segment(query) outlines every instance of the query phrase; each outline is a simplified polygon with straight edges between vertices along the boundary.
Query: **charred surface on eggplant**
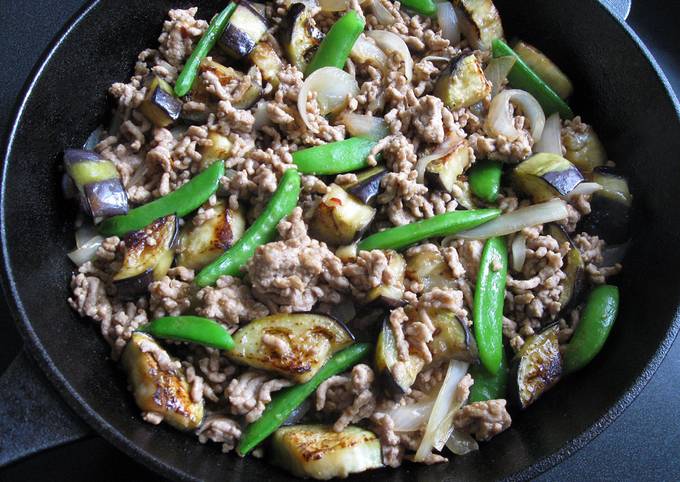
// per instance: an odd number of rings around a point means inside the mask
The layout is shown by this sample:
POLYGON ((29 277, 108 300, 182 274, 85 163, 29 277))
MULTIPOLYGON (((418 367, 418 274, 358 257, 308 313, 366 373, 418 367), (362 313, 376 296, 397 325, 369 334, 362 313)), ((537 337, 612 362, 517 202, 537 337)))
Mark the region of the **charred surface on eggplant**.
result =
POLYGON ((451 193, 457 188, 458 179, 470 165, 474 155, 466 140, 456 146, 452 152, 441 158, 433 161, 428 164, 426 168, 425 174, 428 184, 451 193))
POLYGON ((453 359, 471 363, 479 363, 477 343, 470 329, 465 320, 462 320, 449 310, 441 309, 431 309, 430 314, 435 330, 432 341, 429 345, 433 356, 433 361, 447 361, 453 359))
POLYGON ((261 15, 260 11, 256 8, 247 0, 241 0, 231 17, 227 26, 223 34, 217 44, 229 55, 237 59, 244 57, 251 53, 255 46, 260 40, 268 28, 268 23, 265 17, 261 15))
POLYGON ((157 77, 153 77, 147 88, 147 93, 139 109, 156 127, 167 127, 180 117, 182 110, 182 102, 174 96, 172 88, 166 81, 157 77))
POLYGON ((512 400, 519 408, 524 409, 533 403, 544 393, 558 382, 562 373, 562 358, 557 337, 559 327, 555 324, 528 339, 514 359, 511 374, 511 385, 512 400))
POLYGON ((250 54, 250 58, 254 64, 260 71, 264 80, 268 82, 274 87, 277 88, 280 82, 279 77, 279 73, 284 67, 282 60, 272 46, 267 41, 262 41, 258 43, 250 54))
POLYGON ((378 337, 375 355, 375 367, 378 372, 381 383, 387 394, 394 395, 401 395, 409 392, 417 376, 425 365, 424 360, 419 356, 411 353, 406 360, 399 360, 396 341, 388 319, 386 320, 378 337))
POLYGON ((386 253, 388 260, 388 268, 392 274, 392 281, 390 284, 382 283, 368 292, 364 301, 365 304, 374 304, 384 306, 390 308, 397 308, 406 304, 403 298, 405 290, 404 283, 406 267, 406 263, 402 255, 392 250, 388 250, 386 253))
POLYGON ((530 197, 535 202, 543 202, 559 196, 564 196, 568 194, 579 184, 584 180, 583 176, 577 168, 566 159, 558 155, 550 153, 539 153, 520 163, 512 173, 512 182, 514 187, 530 197))
MULTIPOLYGON (((242 94, 231 101, 233 107, 240 109, 247 109, 251 107, 262 97, 262 87, 259 83, 255 81, 256 75, 246 75, 230 67, 227 67, 209 58, 205 58, 201 63, 200 68, 200 72, 210 72, 216 76, 220 85, 226 88, 231 84, 238 83, 240 86, 235 89, 242 94), (243 83, 248 83, 247 87, 243 87, 243 83)), ((203 82, 198 82, 194 90, 197 99, 209 97, 210 93, 207 89, 203 82)), ((257 67, 252 68, 257 69, 257 67)))
POLYGON ((590 203, 591 213, 583 218, 577 227, 577 232, 585 232, 603 239, 609 244, 624 244, 630 239, 631 233, 630 229, 632 213, 632 196, 629 189, 626 178, 614 169, 603 167, 597 167, 591 175, 589 179, 602 185, 604 189, 593 193, 590 203))
POLYGON ((84 197, 87 203, 88 210, 93 218, 108 217, 126 214, 128 211, 128 199, 126 191, 119 178, 115 178, 88 184, 84 186, 84 197))
POLYGON ((487 98, 492 90, 492 84, 486 79, 482 65, 474 54, 461 55, 451 61, 449 65, 441 74, 435 86, 434 93, 451 109, 455 110, 470 106, 487 98))
POLYGON ((304 72, 316 49, 324 38, 324 34, 316 27, 311 10, 302 3, 293 3, 290 7, 280 26, 280 40, 282 44, 289 61, 302 72, 304 72))
POLYGON ((326 195, 322 198, 315 211, 310 224, 310 230, 316 238, 332 245, 346 245, 351 243, 359 237, 369 226, 376 214, 376 210, 352 196, 339 186, 335 184, 331 184, 326 195))
POLYGON ((452 0, 461 24, 461 30, 472 47, 482 50, 487 50, 491 48, 492 41, 497 38, 502 38, 504 34, 500 16, 492 0, 452 0))
POLYGON ((366 177, 362 178, 360 172, 357 176, 357 183, 351 185, 347 187, 347 192, 359 199, 366 204, 371 204, 380 192, 382 179, 387 175, 387 170, 383 167, 375 167, 366 172, 371 174, 366 177))
POLYGON ((562 282, 563 290, 559 299, 561 307, 561 313, 566 313, 572 309, 579 301, 584 292, 585 284, 585 275, 583 259, 580 252, 571 239, 561 226, 554 224, 549 224, 546 232, 561 244, 569 243, 570 248, 564 259, 564 263, 563 270, 566 275, 566 279, 562 282))
POLYGON ((407 261, 406 273, 406 277, 411 280, 416 282, 423 287, 423 291, 428 291, 436 287, 440 288, 455 287, 455 281, 453 274, 450 268, 439 251, 424 251, 409 257, 407 261))

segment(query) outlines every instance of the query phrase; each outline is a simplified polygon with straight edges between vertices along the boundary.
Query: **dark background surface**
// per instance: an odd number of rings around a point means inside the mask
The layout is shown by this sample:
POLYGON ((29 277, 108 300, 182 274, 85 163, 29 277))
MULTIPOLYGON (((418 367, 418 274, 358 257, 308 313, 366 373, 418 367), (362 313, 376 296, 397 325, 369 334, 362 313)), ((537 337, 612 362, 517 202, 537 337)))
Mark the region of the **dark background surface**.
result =
MULTIPOLYGON (((676 342, 656 375, 635 402, 601 435, 585 448, 542 476, 546 480, 680 480, 680 419, 677 414, 680 403, 680 342, 676 342)), ((4 20, 0 32, 0 132, 4 133, 18 93, 44 48, 70 17, 84 2, 80 0, 0 0, 0 17, 4 20)), ((95 435, 86 439, 30 458, 0 471, 0 480, 156 480, 155 476, 95 435)), ((675 41, 678 37, 677 20, 680 16, 680 0, 634 0, 629 22, 646 43, 664 69, 676 91, 680 94, 680 45, 675 41)), ((21 341, 0 295, 0 373, 4 370, 21 349, 21 341)), ((640 320, 640 329, 644 329, 645 320, 640 320)), ((644 96, 644 85, 639 92, 644 96)))

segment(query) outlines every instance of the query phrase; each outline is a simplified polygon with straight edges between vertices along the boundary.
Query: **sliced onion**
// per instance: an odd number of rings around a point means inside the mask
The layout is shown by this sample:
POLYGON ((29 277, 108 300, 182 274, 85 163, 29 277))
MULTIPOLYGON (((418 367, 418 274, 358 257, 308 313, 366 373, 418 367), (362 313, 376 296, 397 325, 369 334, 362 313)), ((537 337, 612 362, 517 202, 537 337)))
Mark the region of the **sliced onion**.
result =
POLYGON ((593 182, 582 182, 566 195, 561 198, 566 200, 574 198, 575 196, 592 194, 604 188, 599 183, 593 182))
POLYGON ((487 223, 472 229, 455 234, 454 236, 459 239, 480 240, 498 236, 502 236, 516 232, 525 228, 565 219, 568 214, 566 204, 563 200, 555 199, 550 201, 525 207, 499 217, 487 223))
POLYGON ((76 247, 81 248, 98 235, 97 231, 93 224, 88 223, 84 224, 76 230, 75 237, 76 247))
POLYGON ((448 2, 437 3, 437 17, 439 25, 442 31, 442 36, 450 41, 451 45, 455 45, 459 43, 461 38, 461 32, 459 20, 452 3, 448 2))
POLYGON ((359 63, 363 64, 367 63, 380 69, 381 71, 386 72, 388 60, 386 54, 374 43, 368 40, 366 36, 362 33, 357 39, 352 49, 351 54, 352 59, 359 63))
POLYGON ((492 84, 492 98, 496 96, 501 91, 503 84, 516 61, 516 58, 512 56, 505 56, 491 59, 485 70, 485 76, 492 84))
POLYGON ((313 9, 319 6, 319 3, 315 0, 286 0, 285 4, 286 8, 290 7, 293 3, 301 3, 308 7, 308 8, 313 9))
POLYGON ((91 133, 83 146, 84 150, 94 151, 97 144, 100 142, 103 131, 103 126, 99 126, 91 133))
POLYGON ((451 60, 447 57, 434 55, 428 55, 430 56, 423 57, 420 62, 427 61, 433 62, 438 61, 442 61, 447 62, 451 60))
POLYGON ((323 115, 341 110, 345 106, 349 96, 355 96, 358 92, 358 84, 354 77, 339 68, 333 67, 324 67, 312 73, 304 82, 300 90, 298 98, 298 107, 302 120, 309 129, 316 132, 310 122, 308 117, 306 108, 308 93, 312 91, 317 93, 317 100, 320 112, 323 115))
POLYGON ((463 455, 479 449, 479 446, 476 440, 469 434, 457 431, 454 430, 446 443, 446 446, 450 451, 456 455, 463 455))
POLYGON ((546 120, 544 129, 541 138, 533 147, 533 151, 536 153, 551 153, 562 156, 561 127, 561 122, 559 114, 557 112, 553 114, 546 120))
POLYGON ((515 236, 512 243, 511 247, 512 259, 512 267, 515 272, 521 272, 523 268, 525 262, 526 256, 526 243, 527 239, 525 235, 520 233, 515 236))
POLYGON ((387 136, 389 132, 387 125, 382 117, 378 117, 353 113, 349 113, 343 116, 342 121, 350 135, 355 136, 368 137, 376 139, 381 139, 387 136))
POLYGON ((413 77, 413 67, 414 63, 409 50, 403 39, 398 35, 392 32, 381 30, 374 30, 367 32, 367 35, 373 39, 382 50, 389 54, 390 54, 396 51, 404 62, 406 79, 410 82, 413 77))
POLYGON ((520 132, 515 128, 513 116, 511 112, 510 101, 520 106, 524 115, 528 120, 531 126, 531 134, 534 140, 540 139, 545 125, 545 115, 540 105, 536 99, 528 93, 524 91, 516 89, 509 89, 501 92, 493 98, 485 124, 485 128, 488 133, 495 137, 502 135, 512 141, 520 137, 520 132))
POLYGON ((423 437, 414 457, 414 461, 424 461, 431 453, 434 448, 441 449, 450 436, 453 422, 453 416, 463 402, 454 403, 454 395, 457 385, 465 375, 469 366, 467 363, 455 360, 450 360, 445 378, 435 400, 423 437))
POLYGON ((371 7, 374 15, 380 24, 385 26, 389 26, 395 23, 396 19, 394 17, 381 2, 380 0, 371 0, 371 7))
POLYGON ((98 235, 83 243, 79 248, 67 254, 68 256, 75 265, 80 266, 93 259, 97 251, 97 250, 104 240, 102 236, 98 235))
POLYGON ((322 11, 329 12, 335 12, 344 11, 348 9, 350 5, 350 0, 319 0, 318 3, 322 11))
POLYGON ((260 100, 257 104, 254 110, 253 115, 255 120, 252 128, 256 131, 260 129, 265 125, 271 124, 267 110, 267 102, 264 100, 260 100))
POLYGON ((437 149, 430 154, 419 159, 416 165, 417 177, 417 182, 423 184, 427 165, 431 162, 439 159, 453 152, 460 142, 461 140, 460 136, 454 132, 451 132, 445 141, 437 147, 437 149))
POLYGON ((434 403, 433 398, 425 401, 421 401, 417 403, 408 405, 398 405, 388 413, 393 421, 395 432, 413 432, 425 428, 434 403))

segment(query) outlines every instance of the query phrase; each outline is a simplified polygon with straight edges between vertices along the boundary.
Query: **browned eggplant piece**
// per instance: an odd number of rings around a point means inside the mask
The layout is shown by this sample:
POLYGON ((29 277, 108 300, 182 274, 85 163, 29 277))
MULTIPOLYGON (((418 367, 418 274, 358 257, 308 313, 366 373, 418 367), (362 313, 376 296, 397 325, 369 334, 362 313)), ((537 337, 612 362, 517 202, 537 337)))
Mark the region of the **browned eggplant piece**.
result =
POLYGON ((451 270, 441 254, 437 251, 424 251, 410 257, 407 261, 406 274, 407 278, 418 283, 423 287, 423 291, 428 291, 436 287, 443 288, 455 286, 455 281, 451 270))
POLYGON ((382 179, 386 176, 387 170, 381 166, 377 166, 357 174, 357 182, 347 187, 347 192, 359 199, 366 204, 370 204, 377 196, 380 192, 382 179))
POLYGON ((566 150, 565 157, 583 172, 586 173, 593 171, 597 167, 605 165, 608 159, 605 149, 598 136, 590 125, 586 125, 583 129, 566 133, 562 137, 562 142, 566 150))
POLYGON ((215 212, 214 216, 200 225, 195 226, 190 223, 186 225, 180 236, 179 247, 178 265, 197 270, 209 264, 242 237, 245 231, 246 223, 245 217, 241 209, 227 209, 224 201, 220 201, 212 208, 215 212))
POLYGON ((239 59, 249 55, 266 32, 269 27, 267 20, 255 6, 247 0, 241 0, 231 17, 227 26, 219 40, 218 44, 226 53, 234 58, 239 59))
POLYGON ((147 92, 144 99, 139 108, 143 115, 153 123, 156 127, 166 127, 173 123, 180 117, 182 110, 182 102, 174 96, 173 88, 165 81, 158 77, 153 77, 147 87, 147 92))
POLYGON ((591 213, 583 218, 577 227, 577 232, 586 232, 604 239, 608 244, 625 244, 630 238, 630 222, 632 214, 632 198, 626 178, 614 169, 602 166, 595 169, 590 176, 591 180, 602 185, 603 189, 594 193, 590 201, 591 213))
POLYGON ((562 312, 566 312, 575 306, 579 301, 585 287, 585 277, 584 264, 580 252, 571 239, 561 226, 553 224, 547 226, 547 233, 555 239, 561 244, 566 242, 570 244, 570 249, 564 259, 564 265, 562 269, 566 273, 566 278, 563 283, 563 290, 559 300, 562 312))
POLYGON ((465 37, 470 45, 474 48, 482 50, 490 50, 494 39, 502 38, 504 34, 500 16, 492 0, 453 0, 454 5, 465 37))
POLYGON ((400 361, 398 358, 396 339, 388 321, 386 321, 378 337, 375 355, 375 367, 379 375, 381 382, 388 393, 396 395, 400 395, 409 392, 417 376, 425 365, 425 361, 419 356, 411 353, 406 361, 400 361))
POLYGON ((462 140, 455 148, 452 152, 441 158, 433 161, 427 165, 425 173, 426 179, 429 184, 446 191, 450 193, 458 190, 458 179, 469 166, 474 158, 474 154, 467 141, 462 140))
POLYGON ((393 250, 389 250, 385 252, 388 259, 388 268, 393 274, 393 279, 391 284, 382 284, 372 289, 368 292, 364 304, 376 303, 389 308, 396 308, 405 304, 403 297, 405 290, 404 283, 406 263, 402 255, 393 250))
POLYGON ((267 41, 262 41, 258 43, 250 54, 250 58, 253 63, 260 71, 264 80, 268 82, 275 88, 279 86, 279 73, 284 67, 282 60, 272 46, 267 41))
POLYGON ((338 185, 331 184, 326 194, 317 207, 310 223, 310 228, 314 237, 332 245, 345 245, 355 241, 370 224, 375 216, 376 210, 348 193, 338 185))
POLYGON ((559 344, 557 336, 559 329, 558 324, 553 324, 539 333, 532 336, 527 340, 513 360, 511 372, 511 386, 512 400, 519 408, 524 409, 533 403, 544 393, 558 382, 562 374, 562 358, 559 348, 559 344))
POLYGON ((287 14, 284 18, 279 29, 281 43, 290 63, 296 67, 299 71, 304 72, 316 49, 324 38, 324 34, 316 27, 311 10, 302 3, 293 3, 288 10, 287 14))
POLYGON ((478 363, 479 361, 477 345, 474 337, 465 321, 457 317, 454 313, 449 310, 441 309, 430 309, 429 313, 435 329, 432 342, 429 344, 433 357, 433 361, 447 361, 453 359, 463 361, 469 363, 478 363))
POLYGON ((208 134, 208 139, 210 143, 205 145, 200 148, 202 169, 205 169, 217 160, 225 160, 230 157, 232 148, 233 146, 231 141, 225 136, 215 131, 213 131, 208 134))
POLYGON ((114 275, 113 280, 116 287, 118 296, 124 299, 133 299, 146 293, 149 285, 152 281, 161 279, 167 272, 172 264, 174 256, 174 246, 178 231, 178 220, 173 214, 156 220, 152 224, 141 230, 130 233, 124 238, 125 248, 125 253, 120 270, 114 275))
POLYGON ((72 186, 77 193, 84 211, 95 219, 128 213, 128 197, 115 165, 110 161, 102 159, 96 152, 77 149, 66 149, 64 153, 64 164, 72 186))
POLYGON ((512 48, 522 60, 544 81, 563 99, 568 98, 573 91, 573 86, 571 82, 564 72, 542 52, 532 45, 520 41, 512 48))
POLYGON ((447 68, 443 70, 435 86, 434 92, 450 109, 457 110, 461 108, 468 107, 481 101, 491 94, 492 88, 491 82, 486 79, 483 67, 481 63, 473 53, 468 55, 461 55, 451 60, 447 68))
MULTIPOLYGON (((211 72, 216 76, 220 84, 225 88, 231 84, 236 83, 240 84, 238 91, 242 93, 231 101, 234 108, 241 109, 248 109, 254 105, 262 96, 262 86, 257 82, 252 79, 257 76, 246 75, 230 67, 227 67, 215 61, 209 57, 202 61, 199 69, 201 73, 206 72, 211 72), (247 86, 241 87, 242 83, 247 83, 247 86)), ((208 94, 206 85, 202 82, 197 82, 192 95, 197 99, 207 98, 208 94)))
POLYGON ((547 201, 553 198, 569 194, 584 178, 578 169, 566 159, 553 153, 539 153, 520 163, 514 170, 512 174, 512 182, 515 188, 532 198, 536 203, 547 201))
POLYGON ((199 427, 203 419, 204 411, 203 401, 195 402, 191 398, 189 385, 180 365, 172 367, 162 366, 158 361, 158 355, 165 359, 171 359, 166 351, 162 349, 154 339, 146 334, 135 331, 124 349, 121 360, 122 365, 127 374, 129 383, 132 389, 136 403, 141 411, 161 415, 166 423, 180 430, 194 430, 199 427))

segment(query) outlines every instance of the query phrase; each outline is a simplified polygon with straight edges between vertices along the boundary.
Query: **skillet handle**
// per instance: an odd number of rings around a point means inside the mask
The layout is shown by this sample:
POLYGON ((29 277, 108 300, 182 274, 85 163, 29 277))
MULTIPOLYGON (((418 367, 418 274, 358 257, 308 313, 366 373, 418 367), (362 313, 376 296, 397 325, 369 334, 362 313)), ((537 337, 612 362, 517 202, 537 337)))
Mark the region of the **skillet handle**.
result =
POLYGON ((26 352, 22 351, 2 375, 0 381, 0 468, 37 452, 84 438, 91 430, 69 408, 26 352))
POLYGON ((626 21, 631 9, 632 0, 601 0, 602 3, 617 17, 622 21, 626 21))

